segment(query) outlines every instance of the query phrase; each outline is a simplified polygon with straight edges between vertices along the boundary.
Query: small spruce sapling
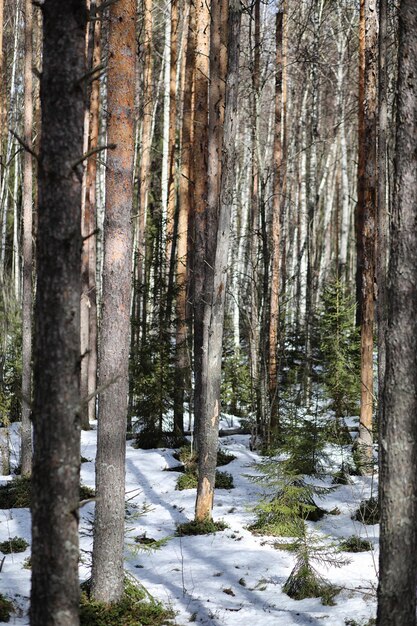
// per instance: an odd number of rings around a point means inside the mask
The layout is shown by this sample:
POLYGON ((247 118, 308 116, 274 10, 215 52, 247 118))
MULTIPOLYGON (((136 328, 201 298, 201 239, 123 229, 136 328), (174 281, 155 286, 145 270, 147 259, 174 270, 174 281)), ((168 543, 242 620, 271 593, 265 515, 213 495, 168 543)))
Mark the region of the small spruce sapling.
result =
POLYGON ((327 512, 317 504, 315 499, 322 499, 335 488, 318 485, 308 482, 302 474, 297 474, 287 471, 284 463, 274 459, 266 459, 253 466, 259 473, 255 476, 247 476, 251 481, 261 486, 264 492, 260 500, 254 508, 256 519, 249 529, 255 532, 280 536, 298 537, 303 531, 305 521, 319 521, 327 512))
POLYGON ((320 348, 323 368, 320 376, 327 396, 330 401, 330 408, 334 411, 333 436, 336 442, 350 443, 350 438, 344 420, 346 416, 357 413, 360 394, 360 378, 358 373, 360 368, 359 334, 354 322, 355 314, 355 303, 353 299, 348 293, 342 281, 338 278, 332 278, 325 287, 322 298, 322 305, 318 320, 320 336, 320 348))
POLYGON ((314 534, 308 532, 304 523, 302 529, 292 549, 296 556, 296 561, 293 569, 283 587, 283 591, 290 597, 296 600, 301 600, 307 598, 321 597, 322 603, 326 605, 335 605, 334 598, 341 589, 330 584, 317 570, 315 565, 340 567, 348 563, 347 559, 342 559, 336 545, 323 543, 323 539, 314 534))

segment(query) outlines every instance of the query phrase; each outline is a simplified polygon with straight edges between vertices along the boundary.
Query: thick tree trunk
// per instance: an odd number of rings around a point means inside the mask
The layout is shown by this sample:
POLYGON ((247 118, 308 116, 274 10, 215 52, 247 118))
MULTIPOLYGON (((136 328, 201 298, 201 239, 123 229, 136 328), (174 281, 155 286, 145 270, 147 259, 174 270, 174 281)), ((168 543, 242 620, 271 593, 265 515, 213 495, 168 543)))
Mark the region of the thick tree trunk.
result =
POLYGON ((81 193, 84 101, 83 78, 85 71, 84 52, 86 17, 85 2, 78 0, 63 3, 59 0, 48 0, 43 4, 44 28, 43 69, 41 81, 42 115, 42 139, 39 161, 39 216, 37 250, 37 267, 38 275, 35 314, 34 377, 34 403, 33 407, 34 447, 32 495, 32 565, 31 626, 75 626, 79 623, 78 536, 80 437, 79 349, 80 341, 79 310, 81 251, 81 193))
MULTIPOLYGON (((32 426, 30 417, 31 413, 32 381, 32 278, 33 265, 32 260, 33 251, 32 240, 32 202, 33 184, 32 155, 27 149, 24 153, 23 192, 23 286, 22 309, 22 417, 21 440, 21 472, 22 476, 30 475, 32 463, 32 426)), ((32 149, 33 104, 32 95, 32 33, 33 21, 32 0, 26 0, 25 9, 25 45, 24 80, 25 87, 24 110, 24 140, 29 149, 32 149)))
POLYGON ((213 503, 218 441, 218 430, 220 410, 220 390, 224 315, 230 232, 230 221, 232 212, 235 156, 234 137, 236 129, 240 22, 240 4, 232 2, 229 13, 228 0, 224 0, 211 6, 210 91, 209 152, 208 237, 205 304, 204 317, 204 350, 207 354, 207 371, 203 382, 202 419, 199 429, 198 455, 198 482, 196 504, 196 520, 202 520, 211 517, 213 503), (228 65, 231 71, 226 94, 226 80, 228 65), (228 41, 230 46, 228 55, 228 41))
POLYGON ((106 209, 104 227, 104 248, 102 313, 99 348, 99 402, 98 441, 96 465, 96 489, 97 497, 95 517, 91 592, 95 599, 108 603, 120 600, 124 587, 123 561, 124 557, 125 467, 125 445, 128 387, 128 363, 130 336, 131 261, 132 241, 131 218, 133 183, 135 60, 136 56, 136 40, 135 36, 136 4, 134 0, 120 0, 110 7, 107 109, 107 141, 115 148, 108 151, 106 182, 106 209))
POLYGON ((364 188, 364 203, 361 208, 363 229, 361 234, 362 242, 362 281, 361 304, 361 396, 358 450, 360 458, 361 471, 367 473, 372 471, 372 445, 373 441, 372 432, 373 408, 373 349, 375 274, 376 214, 377 189, 376 172, 376 133, 377 111, 377 61, 378 27, 376 4, 376 0, 365 0, 365 94, 364 137, 361 146, 365 153, 364 188))
POLYGON ((399 56, 398 60, 395 180, 392 219, 388 292, 388 319, 385 385, 383 395, 383 418, 380 431, 380 492, 381 502, 380 573, 377 622, 378 626, 416 626, 417 535, 416 531, 417 503, 417 290, 415 278, 417 274, 417 157, 416 149, 417 127, 417 7, 414 0, 401 0, 399 7, 399 56))

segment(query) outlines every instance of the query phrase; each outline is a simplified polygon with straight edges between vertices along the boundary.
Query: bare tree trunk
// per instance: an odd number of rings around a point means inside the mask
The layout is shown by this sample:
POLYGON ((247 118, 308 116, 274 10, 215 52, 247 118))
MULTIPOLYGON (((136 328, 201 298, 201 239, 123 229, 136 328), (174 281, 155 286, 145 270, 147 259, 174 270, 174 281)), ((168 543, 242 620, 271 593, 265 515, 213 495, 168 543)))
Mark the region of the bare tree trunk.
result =
MULTIPOLYGON (((85 221, 88 239, 88 289, 89 311, 89 336, 87 378, 87 390, 89 399, 88 406, 88 421, 96 420, 97 359, 97 336, 98 332, 96 271, 97 261, 97 237, 96 233, 97 223, 97 204, 96 197, 97 175, 97 154, 93 154, 88 158, 86 177, 85 221)), ((100 87, 99 69, 101 64, 101 19, 94 22, 94 43, 92 64, 95 71, 91 89, 90 102, 89 141, 89 151, 93 151, 98 147, 99 139, 100 87)), ((100 0, 96 0, 96 7, 100 7, 100 0)))
POLYGON ((277 394, 277 360, 279 313, 280 269, 280 233, 282 194, 282 170, 283 160, 281 136, 282 132, 282 55, 283 33, 283 11, 278 11, 276 17, 276 61, 275 94, 275 114, 273 160, 274 175, 273 188, 272 223, 272 250, 270 290, 269 335, 269 389, 271 413, 271 420, 270 427, 272 436, 276 436, 278 431, 277 394))
MULTIPOLYGON (((153 44, 153 19, 152 14, 153 0, 143 0, 143 21, 144 37, 143 46, 144 50, 143 91, 141 146, 139 177, 139 198, 138 215, 136 219, 136 240, 135 244, 136 250, 136 279, 137 285, 134 306, 134 318, 136 322, 133 331, 135 335, 133 339, 134 346, 139 346, 139 326, 141 318, 142 307, 140 291, 144 282, 145 248, 145 233, 150 177, 151 155, 151 149, 153 130, 154 107, 153 94, 153 58, 152 54, 153 44)), ((145 310, 142 315, 146 315, 145 310)))
MULTIPOLYGON (((172 292, 172 277, 174 267, 172 253, 173 246, 176 197, 175 173, 176 141, 177 103, 177 72, 178 50, 178 28, 179 24, 178 13, 178 0, 171 0, 171 23, 170 68, 169 101, 169 128, 168 151, 168 187, 167 210, 166 247, 166 261, 168 281, 172 292)), ((172 300, 172 295, 168 292, 168 301, 172 300)))
POLYGON ((96 500, 91 591, 94 598, 107 603, 117 602, 122 597, 124 586, 123 563, 124 557, 125 467, 125 448, 128 388, 128 363, 130 340, 131 255, 132 248, 131 215, 133 187, 134 133, 134 108, 136 41, 135 31, 136 15, 136 2, 132 0, 120 0, 110 6, 107 111, 107 142, 115 148, 108 150, 106 181, 106 210, 104 228, 103 291, 99 349, 99 402, 98 441, 96 465, 96 500))
POLYGON ((417 264, 417 232, 415 226, 417 218, 417 155, 416 151, 417 123, 417 85, 416 81, 417 53, 417 7, 414 0, 401 0, 399 7, 399 42, 395 163, 395 182, 393 203, 388 290, 388 322, 386 352, 386 375, 383 396, 382 422, 380 432, 380 486, 381 508, 380 558, 377 621, 378 626, 416 626, 417 535, 416 531, 417 503, 417 439, 416 424, 417 402, 417 288, 415 279, 417 264))
POLYGON ((356 256, 356 322, 357 326, 361 326, 362 304, 362 291, 363 257, 364 253, 363 248, 363 240, 362 235, 364 228, 365 184, 365 171, 366 155, 364 141, 365 143, 365 32, 366 28, 365 7, 366 0, 360 0, 359 34, 358 73, 358 162, 357 185, 357 202, 355 214, 356 256))
POLYGON ((387 148, 388 126, 387 97, 387 83, 388 79, 386 63, 387 53, 387 0, 379 0, 379 77, 378 112, 379 116, 378 133, 378 200, 377 227, 378 233, 376 263, 376 281, 378 290, 377 307, 378 333, 378 415, 380 420, 382 416, 382 395, 385 373, 385 337, 387 326, 387 298, 386 289, 388 254, 388 217, 387 194, 387 148))
MULTIPOLYGON (((22 476, 30 475, 32 467, 32 426, 30 417, 31 413, 32 381, 32 288, 32 274, 33 268, 32 257, 33 253, 32 238, 32 204, 33 182, 32 155, 27 149, 24 153, 23 192, 23 286, 22 309, 22 416, 21 439, 21 472, 22 476)), ((25 7, 25 45, 24 78, 25 93, 24 98, 24 140, 29 149, 32 149, 33 101, 32 96, 32 64, 33 60, 32 47, 33 13, 31 0, 26 0, 25 7)))
POLYGON ((184 431, 183 407, 185 391, 187 387, 187 377, 190 371, 190 360, 188 354, 187 334, 188 329, 187 318, 187 252, 189 219, 190 209, 192 156, 193 138, 193 103, 194 81, 195 46, 194 32, 195 22, 194 5, 191 4, 189 20, 185 72, 182 123, 181 162, 181 174, 179 184, 178 238, 176 255, 177 261, 176 296, 176 342, 175 365, 174 412, 174 431, 178 434, 184 431))
POLYGON ((207 261, 204 321, 205 341, 204 349, 207 354, 207 372, 203 381, 202 418, 199 428, 198 482, 196 504, 196 519, 201 521, 211 517, 213 503, 218 441, 218 430, 220 410, 220 391, 224 314, 228 263, 231 214, 232 210, 235 156, 234 137, 236 126, 240 25, 240 2, 231 2, 230 13, 228 0, 212 4, 211 18, 209 150, 208 236, 207 261), (230 72, 226 94, 226 78, 229 66, 230 72), (230 42, 229 57, 227 50, 230 42))
POLYGON ((79 622, 78 527, 80 446, 79 403, 79 364, 80 329, 79 310, 81 250, 81 193, 84 101, 83 80, 85 73, 84 55, 86 16, 85 2, 80 0, 64 3, 57 0, 47 0, 42 6, 44 21, 43 71, 41 81, 42 113, 42 141, 39 160, 39 218, 37 248, 37 267, 38 275, 35 314, 34 375, 34 402, 33 406, 34 448, 32 487, 32 562, 31 625, 36 626, 76 626, 79 622))
POLYGON ((3 43, 4 19, 4 0, 0 0, 0 167, 0 183, 3 175, 3 146, 5 129, 6 123, 5 124, 6 116, 6 103, 5 92, 6 82, 4 78, 4 66, 3 43))
POLYGON ((362 208, 363 230, 361 234, 363 255, 362 276, 361 317, 361 398, 358 449, 362 471, 366 473, 372 471, 372 446, 373 442, 372 431, 373 409, 373 347, 375 262, 377 185, 376 178, 376 143, 377 101, 377 60, 378 26, 376 7, 376 0, 365 0, 365 19, 366 23, 365 44, 365 117, 364 128, 365 132, 362 147, 365 152, 364 191, 364 204, 362 208))
POLYGON ((210 36, 210 2, 203 0, 198 0, 196 7, 196 49, 195 72, 194 116, 194 143, 195 148, 193 180, 194 184, 194 224, 193 269, 194 332, 194 361, 195 383, 194 399, 195 421, 194 428, 196 441, 198 442, 198 431, 202 415, 203 408, 201 402, 202 397, 203 373, 207 371, 204 352, 203 324, 204 312, 204 291, 206 248, 206 228, 208 181, 207 167, 208 155, 208 94, 209 72, 210 36))
POLYGON ((253 410, 256 416, 257 433, 262 436, 263 421, 264 417, 261 412, 260 347, 260 329, 259 325, 260 315, 259 290, 258 286, 259 276, 259 225, 260 219, 259 212, 259 188, 260 184, 259 165, 259 153, 257 149, 257 138, 259 119, 260 61, 260 0, 255 0, 253 7, 254 17, 253 63, 252 72, 252 101, 251 105, 252 113, 251 144, 252 152, 251 156, 252 172, 251 189, 250 232, 250 332, 249 342, 250 346, 250 360, 253 410))

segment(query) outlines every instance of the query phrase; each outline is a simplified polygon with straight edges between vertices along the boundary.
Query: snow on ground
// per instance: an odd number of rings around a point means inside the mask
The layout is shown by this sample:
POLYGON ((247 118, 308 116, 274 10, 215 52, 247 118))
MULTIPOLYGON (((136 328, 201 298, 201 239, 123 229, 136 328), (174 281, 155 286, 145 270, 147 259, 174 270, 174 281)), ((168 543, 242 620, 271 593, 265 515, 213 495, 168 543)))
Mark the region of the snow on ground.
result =
MULTIPOLYGON (((126 569, 138 579, 154 597, 171 606, 177 614, 175 623, 184 626, 191 621, 214 626, 270 626, 311 625, 344 626, 346 619, 366 620, 375 614, 378 552, 378 526, 365 526, 350 519, 361 501, 377 491, 370 478, 354 477, 353 485, 341 486, 325 498, 323 506, 328 509, 338 507, 341 512, 338 516, 327 515, 320 523, 309 523, 309 527, 330 539, 337 540, 354 534, 370 540, 375 547, 374 551, 348 555, 351 563, 340 568, 318 569, 328 580, 344 589, 337 597, 335 606, 322 606, 320 599, 292 600, 282 592, 282 587, 294 564, 294 554, 274 549, 272 537, 253 536, 245 527, 254 519, 249 507, 257 502, 258 486, 250 482, 246 475, 255 472, 250 465, 260 457, 249 450, 249 435, 234 435, 221 438, 221 446, 238 457, 223 469, 233 475, 235 488, 229 491, 216 490, 213 518, 225 520, 229 528, 214 535, 175 537, 176 524, 193 519, 196 490, 176 491, 175 484, 179 474, 165 469, 178 465, 171 449, 137 450, 127 441, 126 476, 126 498, 130 501, 126 525, 126 569), (138 534, 158 540, 167 539, 166 543, 155 552, 138 552, 134 539, 138 534), (148 512, 140 514, 145 504, 148 512)), ((6 556, 0 576, 0 592, 15 599, 23 613, 11 618, 10 624, 27 626, 28 597, 30 592, 30 570, 23 568, 23 563, 30 553, 29 547, 24 553, 6 556)), ((0 510, 0 542, 15 536, 23 537, 30 541, 30 514, 27 509, 0 510)), ((80 546, 82 551, 81 579, 88 578, 92 544, 91 525, 94 503, 89 501, 82 509, 80 546)), ((91 460, 82 464, 81 475, 83 484, 94 487, 94 461, 96 449, 96 430, 82 433, 81 454, 91 460)), ((221 427, 231 426, 230 420, 221 427)))

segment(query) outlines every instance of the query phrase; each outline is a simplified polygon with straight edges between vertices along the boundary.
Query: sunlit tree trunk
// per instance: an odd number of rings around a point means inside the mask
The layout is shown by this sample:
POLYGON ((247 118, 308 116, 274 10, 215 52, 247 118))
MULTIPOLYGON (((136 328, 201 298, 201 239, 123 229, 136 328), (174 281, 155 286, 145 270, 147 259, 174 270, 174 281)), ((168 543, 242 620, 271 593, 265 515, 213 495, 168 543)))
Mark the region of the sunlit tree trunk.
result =
POLYGON ((190 8, 187 43, 182 119, 181 146, 181 168, 179 186, 178 236, 176 254, 176 332, 174 407, 174 431, 181 434, 184 429, 184 397, 190 370, 190 362, 187 339, 188 332, 187 313, 187 264, 188 230, 190 209, 193 136, 193 103, 194 81, 195 46, 194 34, 195 24, 194 4, 190 8))
POLYGON ((194 139, 193 144, 195 148, 193 170, 194 196, 194 221, 193 266, 194 337, 194 363, 195 381, 194 400, 195 422, 195 441, 198 442, 198 431, 203 409, 201 402, 204 372, 207 372, 206 356, 204 352, 203 320, 204 314, 204 292, 206 249, 206 230, 208 179, 207 169, 208 165, 208 95, 209 73, 210 37, 210 3, 205 0, 199 0, 196 4, 196 42, 194 110, 194 139))
POLYGON ((232 203, 233 197, 234 140, 238 78, 238 64, 240 13, 240 3, 234 4, 229 15, 228 0, 213 3, 211 11, 210 72, 209 112, 208 175, 207 260, 204 302, 204 349, 207 367, 203 380, 202 395, 202 418, 199 425, 198 458, 198 480, 196 504, 196 519, 200 521, 211 517, 213 503, 217 455, 220 406, 220 391, 223 330, 232 203), (232 44, 233 62, 232 83, 228 83, 228 92, 226 97, 226 79, 228 64, 228 17, 231 30, 229 40, 232 44), (227 106, 227 132, 225 128, 225 106, 227 106))
POLYGON ((376 4, 376 0, 365 0, 365 89, 364 136, 359 148, 364 150, 365 158, 364 183, 364 205, 358 209, 362 212, 363 228, 361 233, 363 254, 362 261, 361 329, 361 398, 358 449, 361 458, 362 472, 372 471, 372 456, 373 382, 373 349, 375 274, 376 212, 377 189, 376 170, 376 134, 377 112, 377 73, 378 27, 376 4))
POLYGON ((132 237, 131 218, 133 187, 135 63, 136 57, 136 2, 132 0, 120 0, 110 6, 109 39, 109 57, 107 75, 107 141, 111 147, 107 155, 102 307, 99 349, 99 408, 96 468, 96 499, 91 590, 94 598, 107 603, 112 603, 121 599, 124 587, 123 562, 124 558, 125 469, 126 429, 128 386, 128 362, 130 342, 130 314, 132 237))
POLYGON ((35 318, 33 424, 34 428, 34 450, 32 484, 32 579, 30 619, 32 626, 75 626, 79 625, 78 526, 80 450, 79 393, 80 336, 81 196, 84 102, 83 80, 85 76, 84 47, 85 43, 86 3, 80 0, 64 3, 59 0, 46 0, 43 6, 43 69, 41 81, 42 115, 42 140, 39 159, 39 211, 37 249, 37 282, 35 318))
MULTIPOLYGON (((97 174, 97 153, 90 156, 87 162, 86 181, 85 216, 85 225, 87 233, 88 253, 88 290, 89 312, 89 335, 87 377, 88 409, 88 417, 89 421, 95 420, 96 416, 97 358, 97 297, 96 274, 97 256, 96 252, 97 246, 97 238, 96 234, 97 222, 96 209, 97 205, 96 198, 97 174)), ((91 88, 89 114, 89 152, 96 151, 99 141, 100 85, 101 46, 101 20, 96 20, 94 24, 94 37, 92 63, 94 71, 94 78, 91 88)), ((100 7, 100 0, 96 0, 96 7, 100 7)))
POLYGON ((417 360, 417 286, 415 278, 417 273, 417 155, 416 148, 417 126, 417 7, 414 0, 401 0, 399 7, 399 46, 396 112, 395 172, 388 287, 388 322, 386 352, 386 374, 383 395, 383 410, 380 431, 380 486, 381 508, 380 555, 377 626, 416 626, 417 535, 416 530, 417 504, 417 360))
POLYGON ((386 289, 388 254, 388 217, 387 194, 387 153, 388 121, 387 98, 388 76, 386 63, 387 55, 387 26, 388 12, 387 0, 379 0, 379 63, 378 126, 378 172, 377 231, 376 282, 378 290, 377 307, 378 333, 378 414, 381 415, 382 405, 381 401, 385 374, 385 336, 387 324, 387 298, 386 289))
POLYGON ((273 436, 277 434, 278 425, 277 402, 277 357, 279 317, 280 263, 280 234, 282 194, 282 126, 282 55, 283 33, 283 11, 278 11, 276 17, 276 56, 275 99, 275 114, 273 160, 274 173, 272 211, 272 250, 270 292, 269 333, 269 385, 271 420, 270 428, 273 436))
POLYGON ((24 84, 25 88, 24 103, 24 141, 29 150, 25 150, 23 160, 23 278, 22 313, 22 417, 21 440, 21 476, 30 475, 32 463, 32 438, 31 434, 32 428, 30 416, 31 412, 32 348, 32 271, 33 267, 32 258, 33 253, 32 238, 32 204, 33 184, 32 155, 29 151, 32 147, 33 102, 32 97, 32 65, 33 59, 32 44, 33 13, 31 0, 26 0, 25 7, 25 37, 24 84))
MULTIPOLYGON (((166 260, 168 283, 172 291, 173 271, 174 266, 172 254, 173 246, 176 197, 176 135, 177 113, 177 73, 178 51, 178 33, 179 27, 178 4, 178 0, 171 0, 171 33, 170 56, 169 110, 169 127, 168 150, 168 187, 167 210, 166 249, 166 260)), ((169 292, 168 299, 172 300, 172 296, 169 292)))

